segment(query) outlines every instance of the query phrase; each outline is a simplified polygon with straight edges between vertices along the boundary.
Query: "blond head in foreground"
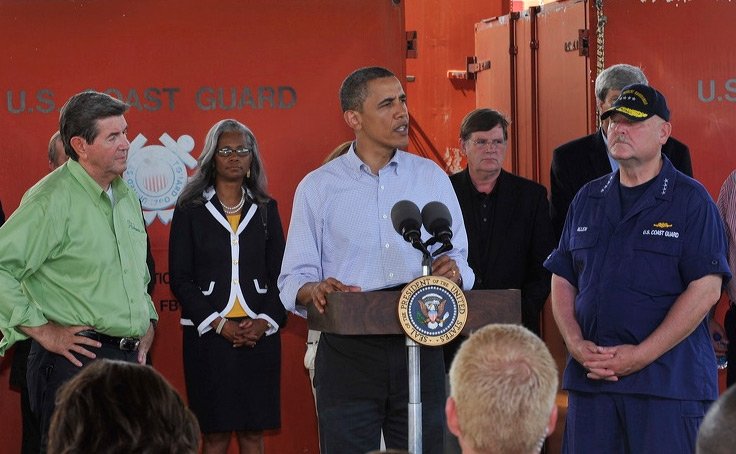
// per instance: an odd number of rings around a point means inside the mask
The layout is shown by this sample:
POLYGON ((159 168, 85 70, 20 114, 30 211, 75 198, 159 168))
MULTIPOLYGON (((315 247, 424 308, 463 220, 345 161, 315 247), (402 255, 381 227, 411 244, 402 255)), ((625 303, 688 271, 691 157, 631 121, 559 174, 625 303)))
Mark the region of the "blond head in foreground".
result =
POLYGON ((526 328, 515 325, 489 325, 472 334, 461 346, 451 366, 450 375, 451 392, 446 405, 447 424, 451 432, 456 435, 465 454, 476 453, 529 454, 539 452, 544 440, 554 429, 557 417, 555 400, 558 384, 558 371, 552 356, 542 340, 526 328))

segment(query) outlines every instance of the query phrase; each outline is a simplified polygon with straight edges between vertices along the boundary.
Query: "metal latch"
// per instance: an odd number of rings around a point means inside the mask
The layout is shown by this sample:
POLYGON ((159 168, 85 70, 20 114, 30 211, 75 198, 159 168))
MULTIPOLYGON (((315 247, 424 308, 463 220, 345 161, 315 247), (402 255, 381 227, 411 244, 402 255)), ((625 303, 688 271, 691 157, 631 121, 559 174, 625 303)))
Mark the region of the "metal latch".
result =
POLYGON ((406 31, 406 58, 413 58, 413 59, 417 58, 418 52, 417 35, 417 31, 406 31))
POLYGON ((478 72, 490 69, 491 67, 491 60, 478 61, 477 56, 471 56, 466 58, 466 70, 448 70, 447 75, 448 79, 465 79, 476 80, 478 72))
POLYGON ((585 29, 578 29, 578 35, 577 40, 573 41, 566 41, 564 44, 564 52, 571 52, 578 51, 579 56, 589 56, 589 30, 585 29))

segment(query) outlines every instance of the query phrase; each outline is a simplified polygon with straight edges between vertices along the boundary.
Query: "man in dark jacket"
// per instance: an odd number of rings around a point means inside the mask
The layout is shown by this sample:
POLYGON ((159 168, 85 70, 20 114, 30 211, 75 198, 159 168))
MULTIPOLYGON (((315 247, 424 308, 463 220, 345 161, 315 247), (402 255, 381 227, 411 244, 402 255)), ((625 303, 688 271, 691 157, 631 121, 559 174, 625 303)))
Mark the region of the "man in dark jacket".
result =
MULTIPOLYGON (((450 178, 461 208, 468 237, 468 262, 475 275, 474 289, 520 289, 522 301, 522 323, 539 337, 541 333, 540 314, 550 291, 551 274, 541 265, 553 248, 553 236, 546 190, 542 185, 507 172, 502 167, 506 156, 509 122, 501 113, 487 108, 471 111, 461 122, 459 145, 467 159, 467 167, 450 178)), ((450 367, 456 352, 464 338, 457 338, 444 346, 446 369, 450 367)), ((446 433, 445 452, 461 452, 456 439, 446 433)))
POLYGON ((502 114, 490 109, 478 109, 469 113, 462 122, 460 133, 460 146, 467 158, 467 168, 450 178, 459 201, 469 239, 469 263, 476 276, 474 289, 500 289, 519 288, 522 293, 522 314, 523 324, 536 334, 540 335, 540 314, 550 290, 550 275, 541 264, 553 248, 553 236, 548 211, 547 192, 542 185, 504 171, 502 167, 507 152, 508 121, 502 114))
MULTIPOLYGON (((618 169, 618 165, 608 152, 608 145, 606 135, 609 119, 601 120, 601 128, 593 134, 576 139, 560 146, 554 150, 551 166, 551 217, 555 235, 555 241, 559 239, 563 228, 568 209, 575 195, 581 187, 590 181, 618 169)), ((617 64, 606 69, 597 76, 595 84, 596 103, 598 115, 610 108, 619 95, 624 86, 636 83, 648 85, 648 81, 640 68, 625 64, 617 64)), ((688 146, 671 137, 662 147, 662 153, 669 158, 675 168, 689 176, 693 176, 691 160, 688 146)))

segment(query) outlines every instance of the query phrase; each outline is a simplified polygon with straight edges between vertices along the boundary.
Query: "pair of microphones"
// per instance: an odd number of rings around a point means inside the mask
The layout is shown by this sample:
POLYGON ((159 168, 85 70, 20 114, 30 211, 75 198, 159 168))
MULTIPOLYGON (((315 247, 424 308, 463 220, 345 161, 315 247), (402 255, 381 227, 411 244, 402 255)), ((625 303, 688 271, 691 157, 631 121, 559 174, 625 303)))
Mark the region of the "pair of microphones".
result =
POLYGON ((440 247, 430 255, 434 257, 453 248, 451 240, 453 234, 451 228, 452 218, 447 206, 440 202, 436 201, 429 202, 422 208, 421 212, 416 204, 408 200, 401 200, 392 207, 391 216, 394 229, 408 242, 415 248, 421 251, 426 257, 430 256, 428 248, 434 244, 441 243, 440 247), (421 238, 421 225, 433 236, 424 243, 421 238))

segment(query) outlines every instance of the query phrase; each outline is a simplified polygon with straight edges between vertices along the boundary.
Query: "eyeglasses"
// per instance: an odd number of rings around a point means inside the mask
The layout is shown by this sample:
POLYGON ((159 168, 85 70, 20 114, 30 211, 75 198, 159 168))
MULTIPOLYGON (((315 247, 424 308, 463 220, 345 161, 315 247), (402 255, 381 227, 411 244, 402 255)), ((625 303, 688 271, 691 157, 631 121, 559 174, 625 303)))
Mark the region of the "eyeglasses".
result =
POLYGON ((506 145, 506 140, 500 139, 489 140, 485 139, 481 139, 477 140, 469 140, 475 147, 479 149, 485 149, 488 145, 492 149, 497 149, 502 147, 506 145))
POLYGON ((227 157, 231 156, 234 151, 238 157, 244 157, 248 156, 252 153, 252 149, 242 146, 244 147, 239 147, 235 149, 228 147, 224 147, 217 150, 217 154, 222 157, 227 157))

